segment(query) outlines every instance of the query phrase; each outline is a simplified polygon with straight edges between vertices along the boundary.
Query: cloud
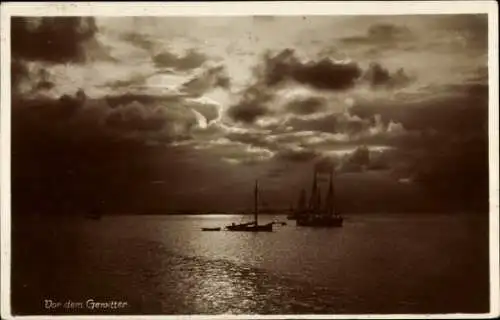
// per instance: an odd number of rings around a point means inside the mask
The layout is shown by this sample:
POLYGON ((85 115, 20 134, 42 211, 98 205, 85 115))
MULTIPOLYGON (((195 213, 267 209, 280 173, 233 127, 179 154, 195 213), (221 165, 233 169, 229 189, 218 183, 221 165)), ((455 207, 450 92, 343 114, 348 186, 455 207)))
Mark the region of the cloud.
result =
POLYGON ((439 46, 449 44, 451 39, 453 43, 461 45, 459 47, 453 46, 450 48, 457 50, 469 49, 482 54, 486 53, 488 49, 488 16, 485 14, 458 14, 456 15, 447 15, 439 16, 439 18, 431 21, 430 26, 438 30, 444 31, 436 40, 432 45, 439 46))
POLYGON ((250 101, 244 101, 239 104, 230 108, 228 113, 234 120, 239 121, 246 123, 252 123, 258 118, 267 114, 268 114, 268 109, 264 106, 255 101, 255 104, 250 101))
MULTIPOLYGON (((161 179, 172 181, 190 157, 169 146, 172 141, 190 139, 191 132, 197 125, 191 106, 202 107, 195 103, 179 99, 135 95, 115 96, 102 99, 88 98, 83 90, 78 90, 75 95, 62 95, 59 99, 42 98, 24 99, 17 97, 13 100, 12 117, 12 153, 15 164, 12 169, 14 196, 14 204, 18 210, 48 210, 55 213, 74 212, 87 209, 100 199, 106 199, 106 207, 115 210, 131 210, 136 205, 138 209, 160 205, 155 199, 158 195, 157 186, 150 186, 149 181, 161 179), (135 196, 153 201, 148 205, 134 204, 135 196), (34 205, 25 202, 29 198, 34 205), (20 199, 20 190, 24 190, 20 199)), ((202 106, 206 111, 211 106, 202 106)))
POLYGON ((180 96, 167 96, 147 95, 125 94, 127 95, 110 96, 106 97, 105 101, 109 107, 105 124, 109 127, 115 129, 122 135, 141 140, 147 143, 168 143, 179 140, 192 139, 194 134, 200 139, 211 133, 198 132, 201 130, 207 130, 209 125, 215 119, 219 117, 219 106, 215 104, 202 101, 198 99, 191 99, 180 96))
POLYGON ((238 102, 228 108, 227 113, 229 117, 238 122, 246 123, 247 124, 255 122, 260 117, 267 115, 271 113, 268 107, 268 103, 272 101, 274 97, 274 93, 259 82, 257 82, 252 85, 244 89, 238 102))
POLYGON ((202 150, 218 157, 229 164, 236 165, 252 165, 266 161, 271 159, 275 156, 275 152, 269 148, 261 145, 245 142, 245 141, 232 138, 222 137, 211 139, 209 139, 201 143, 193 143, 195 149, 202 150))
POLYGON ((288 80, 292 80, 302 84, 310 86, 316 89, 329 90, 344 90, 354 86, 356 80, 361 76, 362 72, 361 68, 355 63, 351 62, 338 62, 326 58, 318 61, 312 61, 302 62, 296 56, 294 50, 290 49, 286 49, 273 56, 267 53, 264 58, 263 72, 265 84, 272 87, 278 85, 288 80))
POLYGON ((55 86, 52 75, 47 69, 27 64, 27 63, 17 60, 13 60, 11 64, 11 77, 13 93, 14 95, 23 94, 27 94, 31 95, 51 91, 55 86))
POLYGON ((371 63, 368 69, 364 74, 364 78, 367 79, 370 84, 373 88, 378 88, 383 87, 391 89, 402 87, 406 86, 414 80, 405 73, 403 68, 398 69, 395 73, 391 74, 388 70, 378 63, 371 63))
POLYGON ((342 43, 348 45, 394 45, 401 42, 404 42, 415 39, 415 35, 413 33, 408 27, 404 26, 395 25, 390 23, 381 23, 370 26, 365 35, 359 36, 346 37, 342 39, 342 43))
POLYGON ((305 133, 311 133, 310 142, 332 143, 346 145, 353 145, 361 143, 365 143, 373 145, 394 145, 405 140, 407 136, 413 134, 406 129, 403 124, 394 120, 384 118, 379 114, 373 113, 362 118, 355 114, 349 109, 344 112, 331 112, 318 117, 306 119, 302 118, 289 119, 284 125, 289 127, 295 130, 287 135, 296 135, 300 134, 303 138, 305 133))
POLYGON ((193 77, 193 78, 186 82, 181 86, 181 90, 191 95, 196 96, 200 96, 209 91, 213 89, 219 88, 228 89, 230 86, 230 79, 224 66, 217 66, 206 69, 201 75, 193 77))
POLYGON ((90 57, 91 53, 86 50, 86 45, 95 51, 102 50, 96 42, 95 36, 98 30, 94 18, 90 17, 47 17, 39 18, 13 17, 11 21, 12 47, 12 55, 14 59, 36 60, 51 63, 81 63, 86 61, 90 57))
POLYGON ((149 108, 136 101, 132 102, 132 103, 116 108, 110 112, 106 119, 106 125, 112 128, 118 129, 122 131, 129 132, 137 130, 140 131, 149 131, 147 130, 156 131, 161 130, 168 121, 167 114, 160 108, 149 108))
POLYGON ((378 113, 381 117, 383 122, 387 123, 391 120, 402 124, 406 129, 410 130, 423 131, 434 130, 445 133, 458 133, 473 132, 479 130, 484 130, 485 123, 487 122, 488 99, 487 86, 475 84, 473 85, 464 84, 447 88, 439 88, 440 94, 434 94, 410 100, 396 101, 388 99, 378 99, 368 100, 360 98, 350 110, 352 114, 362 119, 372 118, 378 113))
POLYGON ((109 87, 113 89, 128 88, 135 86, 143 86, 146 82, 147 79, 149 75, 139 74, 141 73, 135 73, 137 74, 133 74, 127 79, 121 79, 110 81, 104 84, 104 86, 109 87))
POLYGON ((135 32, 130 32, 120 35, 121 39, 134 45, 149 52, 150 51, 152 51, 155 47, 155 42, 148 36, 147 35, 135 32))
POLYGON ((287 161, 296 162, 307 162, 312 160, 318 157, 319 155, 316 151, 307 149, 305 148, 286 148, 282 150, 281 150, 277 153, 277 157, 280 159, 287 161))
POLYGON ((29 72, 27 66, 23 63, 18 60, 13 60, 11 64, 11 82, 13 93, 16 93, 21 83, 22 82, 29 78, 29 72))
POLYGON ((277 119, 282 119, 285 123, 291 114, 298 117, 311 115, 325 112, 343 102, 334 102, 339 99, 331 95, 341 92, 347 94, 355 90, 355 86, 368 83, 372 89, 394 89, 406 86, 414 80, 402 68, 392 74, 379 63, 372 63, 365 72, 355 62, 340 62, 331 60, 327 58, 316 61, 301 62, 296 56, 294 50, 286 49, 274 55, 268 53, 264 54, 263 62, 254 69, 253 79, 248 86, 239 93, 239 100, 227 109, 228 116, 236 121, 248 124, 266 122, 262 118, 277 120, 272 123, 278 123, 277 119))
POLYGON ((12 60, 11 64, 12 76, 12 87, 14 95, 22 94, 27 95, 48 94, 54 96, 54 92, 59 90, 60 85, 57 80, 68 76, 67 73, 63 76, 54 74, 55 68, 64 68, 69 69, 77 65, 81 68, 85 63, 98 61, 105 62, 116 62, 98 39, 98 29, 94 17, 12 17, 11 22, 11 44, 12 60))
POLYGON ((315 113, 321 111, 325 110, 326 106, 325 107, 326 99, 322 98, 314 97, 306 97, 308 98, 303 98, 292 101, 285 106, 286 110, 295 114, 302 115, 307 115, 315 113))
POLYGON ((132 93, 126 93, 124 94, 118 94, 108 95, 104 98, 109 107, 113 108, 130 103, 135 101, 139 102, 143 104, 168 103, 179 103, 182 99, 182 97, 175 95, 153 95, 144 93, 140 94, 132 93))
POLYGON ((194 49, 191 49, 186 52, 184 56, 179 56, 173 53, 165 51, 161 53, 154 55, 152 59, 154 64, 158 68, 172 68, 181 71, 185 71, 198 68, 204 64, 208 57, 194 49))

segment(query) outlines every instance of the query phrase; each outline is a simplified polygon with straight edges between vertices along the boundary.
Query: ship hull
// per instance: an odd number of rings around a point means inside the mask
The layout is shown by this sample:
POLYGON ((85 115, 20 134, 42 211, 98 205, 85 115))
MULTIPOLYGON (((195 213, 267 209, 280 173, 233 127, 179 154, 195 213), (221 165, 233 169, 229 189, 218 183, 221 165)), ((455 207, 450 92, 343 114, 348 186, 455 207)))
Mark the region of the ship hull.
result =
POLYGON ((342 227, 343 225, 343 218, 341 217, 300 217, 302 218, 297 218, 296 223, 297 226, 312 227, 342 227))
POLYGON ((202 231, 220 231, 221 229, 220 227, 217 227, 213 228, 202 228, 202 231))
POLYGON ((269 224, 261 225, 235 225, 228 226, 225 228, 229 231, 238 232, 272 232, 273 230, 273 225, 274 224, 270 223, 269 224))

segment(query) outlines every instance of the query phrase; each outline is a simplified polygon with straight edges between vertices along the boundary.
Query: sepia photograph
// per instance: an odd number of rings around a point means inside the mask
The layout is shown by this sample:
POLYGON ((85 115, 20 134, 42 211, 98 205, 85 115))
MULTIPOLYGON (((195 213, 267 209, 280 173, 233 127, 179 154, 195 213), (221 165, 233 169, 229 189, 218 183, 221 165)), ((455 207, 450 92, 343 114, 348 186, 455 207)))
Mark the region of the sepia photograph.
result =
POLYGON ((495 3, 478 1, 477 10, 471 10, 471 2, 416 3, 414 12, 400 3, 386 3, 387 11, 376 2, 322 5, 266 3, 170 4, 38 4, 31 6, 2 6, 2 317, 45 316, 169 316, 179 318, 196 315, 226 319, 231 316, 338 317, 353 315, 498 315, 498 187, 498 23, 495 3))

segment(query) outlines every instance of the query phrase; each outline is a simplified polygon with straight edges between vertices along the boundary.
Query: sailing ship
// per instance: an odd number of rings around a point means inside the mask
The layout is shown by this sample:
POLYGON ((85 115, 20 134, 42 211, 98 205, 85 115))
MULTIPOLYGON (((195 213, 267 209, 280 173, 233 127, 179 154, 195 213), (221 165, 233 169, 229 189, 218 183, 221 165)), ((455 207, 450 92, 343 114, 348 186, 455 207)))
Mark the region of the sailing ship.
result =
POLYGON ((330 173, 330 177, 329 186, 324 207, 321 204, 321 193, 318 187, 316 169, 314 172, 313 183, 308 207, 305 203, 306 195, 305 190, 302 190, 297 210, 295 214, 296 222, 296 226, 321 227, 342 227, 343 223, 343 217, 335 209, 334 202, 333 169, 330 173))
POLYGON ((258 225, 258 196, 259 192, 258 187, 258 181, 256 181, 254 191, 254 221, 246 223, 237 224, 233 223, 227 227, 226 225, 226 230, 230 231, 253 232, 273 232, 273 222, 268 223, 263 225, 258 225))

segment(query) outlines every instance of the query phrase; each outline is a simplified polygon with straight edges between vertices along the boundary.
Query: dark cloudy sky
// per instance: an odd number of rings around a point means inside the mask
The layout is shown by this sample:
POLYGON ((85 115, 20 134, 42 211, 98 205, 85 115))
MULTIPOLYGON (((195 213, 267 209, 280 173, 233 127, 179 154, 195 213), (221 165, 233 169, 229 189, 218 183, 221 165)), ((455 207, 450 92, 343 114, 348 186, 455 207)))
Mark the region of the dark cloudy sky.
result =
POLYGON ((60 211, 83 210, 101 200, 109 211, 151 212, 182 209, 227 210, 250 207, 253 179, 261 180, 263 204, 272 207, 288 207, 303 186, 309 187, 313 168, 324 169, 333 163, 337 170, 339 205, 346 211, 480 210, 487 206, 488 159, 487 154, 488 70, 487 15, 412 16, 201 17, 12 18, 12 153, 13 209, 60 211))

